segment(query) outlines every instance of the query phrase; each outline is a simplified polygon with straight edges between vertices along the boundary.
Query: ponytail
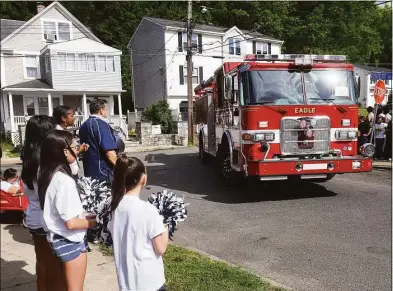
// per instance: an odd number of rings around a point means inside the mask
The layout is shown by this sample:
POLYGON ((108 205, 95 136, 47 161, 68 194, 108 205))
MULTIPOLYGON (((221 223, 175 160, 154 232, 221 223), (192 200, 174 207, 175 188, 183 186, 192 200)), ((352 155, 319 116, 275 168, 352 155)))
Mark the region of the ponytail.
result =
POLYGON ((112 184, 112 198, 111 203, 110 212, 113 212, 118 206, 120 202, 124 197, 125 193, 135 188, 139 183, 143 175, 147 173, 143 162, 138 159, 134 157, 128 158, 125 154, 121 154, 117 159, 116 164, 114 168, 114 176, 112 184))

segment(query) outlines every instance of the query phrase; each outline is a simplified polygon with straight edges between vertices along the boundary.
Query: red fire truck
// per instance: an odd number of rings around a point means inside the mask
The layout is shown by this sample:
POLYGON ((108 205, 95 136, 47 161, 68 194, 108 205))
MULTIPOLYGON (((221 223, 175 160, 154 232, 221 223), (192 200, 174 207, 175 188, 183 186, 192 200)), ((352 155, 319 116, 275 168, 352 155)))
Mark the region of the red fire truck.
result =
POLYGON ((195 103, 196 121, 199 138, 199 155, 202 161, 207 161, 208 156, 213 156, 217 163, 220 176, 225 183, 236 182, 238 177, 254 177, 262 181, 297 179, 307 179, 315 181, 328 181, 337 174, 372 171, 372 158, 376 148, 370 143, 364 144, 358 153, 357 140, 358 114, 357 98, 360 86, 355 79, 353 65, 346 63, 346 56, 326 55, 284 55, 247 55, 242 62, 226 62, 216 70, 212 77, 198 85, 195 89, 196 98, 195 103))

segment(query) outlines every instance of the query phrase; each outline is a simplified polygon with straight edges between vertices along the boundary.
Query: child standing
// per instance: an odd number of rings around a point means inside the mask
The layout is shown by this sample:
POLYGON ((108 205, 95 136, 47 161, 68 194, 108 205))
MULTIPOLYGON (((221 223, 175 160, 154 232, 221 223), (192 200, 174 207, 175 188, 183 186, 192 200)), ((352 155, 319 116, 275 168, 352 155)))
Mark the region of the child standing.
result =
POLYGON ((66 286, 68 291, 82 291, 86 272, 87 260, 87 243, 84 239, 88 228, 95 227, 96 223, 92 216, 84 216, 82 205, 77 189, 75 181, 72 177, 78 171, 78 167, 71 167, 75 160, 77 152, 75 140, 73 138, 72 134, 66 131, 55 130, 49 133, 43 141, 41 151, 44 154, 40 156, 40 165, 38 181, 38 191, 41 208, 43 209, 44 229, 48 232, 47 239, 53 252, 61 262, 63 267, 66 286))
POLYGON ((387 125, 383 122, 383 118, 385 117, 380 115, 377 120, 377 122, 375 125, 375 140, 376 152, 375 157, 378 159, 382 159, 383 157, 384 148, 385 138, 385 129, 387 125))
POLYGON ((147 179, 146 170, 144 164, 137 158, 128 158, 123 154, 117 159, 114 171, 114 178, 112 186, 112 197, 110 219, 108 226, 112 236, 119 289, 123 291, 135 291, 144 290, 149 291, 166 290, 165 282, 164 267, 162 257, 167 248, 168 242, 168 229, 163 223, 163 219, 159 214, 156 208, 149 203, 140 199, 139 195, 142 188, 146 185, 147 179))

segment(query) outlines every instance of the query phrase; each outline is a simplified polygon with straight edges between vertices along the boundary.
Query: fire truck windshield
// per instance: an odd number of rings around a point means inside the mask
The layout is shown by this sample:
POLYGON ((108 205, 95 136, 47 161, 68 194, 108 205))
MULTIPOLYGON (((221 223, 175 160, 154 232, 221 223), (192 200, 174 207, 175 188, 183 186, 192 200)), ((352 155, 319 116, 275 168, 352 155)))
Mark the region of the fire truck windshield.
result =
POLYGON ((355 91, 355 86, 352 72, 341 70, 312 70, 308 71, 294 70, 252 70, 241 73, 241 99, 242 105, 255 105, 259 104, 264 105, 288 105, 305 104, 304 95, 308 104, 328 104, 330 103, 343 105, 356 104, 355 91))
POLYGON ((351 71, 339 70, 312 70, 304 73, 305 92, 308 104, 323 104, 330 103, 344 105, 356 104, 356 99, 355 86, 353 74, 351 71))

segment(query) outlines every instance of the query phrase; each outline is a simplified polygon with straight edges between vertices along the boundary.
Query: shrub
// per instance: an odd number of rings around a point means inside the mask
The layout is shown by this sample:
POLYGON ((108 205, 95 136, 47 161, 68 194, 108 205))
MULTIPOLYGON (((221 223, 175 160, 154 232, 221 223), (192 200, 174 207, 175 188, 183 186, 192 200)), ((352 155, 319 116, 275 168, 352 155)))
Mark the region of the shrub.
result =
POLYGON ((148 106, 145 110, 143 114, 145 120, 152 122, 153 125, 161 125, 161 129, 162 133, 166 134, 171 133, 172 127, 172 120, 171 111, 169 107, 169 103, 165 100, 162 100, 158 102, 158 103, 151 106, 148 106))

